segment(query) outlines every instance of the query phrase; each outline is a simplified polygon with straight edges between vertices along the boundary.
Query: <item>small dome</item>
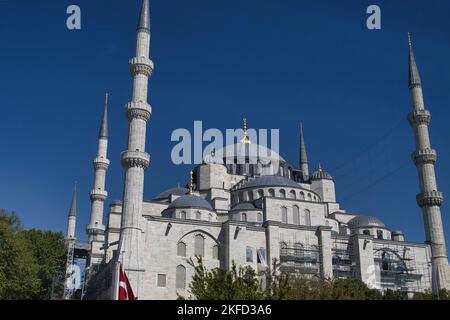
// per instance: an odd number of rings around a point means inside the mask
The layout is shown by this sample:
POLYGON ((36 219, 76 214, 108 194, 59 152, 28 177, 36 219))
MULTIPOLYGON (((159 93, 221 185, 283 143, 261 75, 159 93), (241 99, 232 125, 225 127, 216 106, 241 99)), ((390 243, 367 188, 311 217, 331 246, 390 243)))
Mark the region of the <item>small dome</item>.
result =
POLYGON ((391 234, 394 235, 403 235, 403 232, 399 230, 394 230, 396 231, 392 231, 391 234))
POLYGON ((202 198, 198 196, 192 195, 184 195, 176 199, 169 205, 168 209, 175 208, 199 208, 208 210, 213 211, 213 209, 209 202, 202 198))
POLYGON ((327 172, 323 170, 322 169, 319 163, 319 167, 318 170, 314 172, 311 176, 311 180, 333 180, 332 176, 327 172))
POLYGON ((238 189, 251 188, 261 187, 274 186, 280 186, 285 187, 300 188, 300 185, 298 184, 294 181, 288 178, 281 176, 277 176, 271 175, 273 176, 262 176, 246 182, 238 189))
POLYGON ((175 187, 177 188, 172 188, 165 191, 157 195, 153 200, 161 200, 168 199, 171 195, 175 195, 179 196, 187 194, 190 191, 186 188, 180 187, 175 187))
POLYGON ((361 228, 366 227, 380 227, 384 228, 385 224, 378 219, 378 218, 370 216, 357 216, 349 221, 347 226, 351 229, 361 228))
POLYGON ((247 202, 245 203, 240 203, 236 205, 232 208, 232 211, 243 210, 254 210, 257 208, 251 202, 247 202))

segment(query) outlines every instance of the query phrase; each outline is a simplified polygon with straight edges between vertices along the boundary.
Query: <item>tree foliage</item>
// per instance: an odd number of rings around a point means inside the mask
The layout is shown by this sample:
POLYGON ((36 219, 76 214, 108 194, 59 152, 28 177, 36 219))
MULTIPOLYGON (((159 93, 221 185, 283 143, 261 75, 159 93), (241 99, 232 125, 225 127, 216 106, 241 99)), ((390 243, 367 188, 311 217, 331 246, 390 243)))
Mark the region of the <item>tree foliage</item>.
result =
POLYGON ((443 300, 450 300, 450 291, 446 290, 447 289, 443 289, 439 292, 439 296, 438 296, 430 290, 426 290, 425 292, 421 293, 417 293, 415 294, 413 299, 416 300, 434 300, 438 299, 443 300))
POLYGON ((59 233, 36 231, 38 230, 23 231, 19 217, 15 214, 0 210, 0 299, 15 299, 19 300, 28 299, 44 299, 48 298, 52 287, 52 281, 54 277, 64 266, 65 253, 63 235, 59 233))
POLYGON ((191 258, 188 263, 194 267, 194 275, 189 290, 193 298, 199 300, 260 300, 264 299, 269 300, 383 300, 396 300, 406 298, 403 294, 397 291, 387 290, 384 295, 378 290, 369 288, 361 281, 357 279, 323 279, 317 276, 307 277, 278 272, 277 264, 274 260, 272 271, 264 273, 264 277, 259 277, 251 267, 237 267, 233 261, 231 270, 215 269, 210 271, 204 266, 201 258, 197 256, 197 264, 191 258), (265 284, 261 281, 265 277, 265 284))
POLYGON ((258 300, 263 299, 264 295, 255 272, 251 267, 237 267, 235 263, 232 264, 232 268, 228 271, 223 269, 218 268, 210 270, 204 266, 202 258, 197 255, 197 265, 191 258, 188 262, 194 269, 194 275, 189 289, 196 299, 201 300, 258 300))

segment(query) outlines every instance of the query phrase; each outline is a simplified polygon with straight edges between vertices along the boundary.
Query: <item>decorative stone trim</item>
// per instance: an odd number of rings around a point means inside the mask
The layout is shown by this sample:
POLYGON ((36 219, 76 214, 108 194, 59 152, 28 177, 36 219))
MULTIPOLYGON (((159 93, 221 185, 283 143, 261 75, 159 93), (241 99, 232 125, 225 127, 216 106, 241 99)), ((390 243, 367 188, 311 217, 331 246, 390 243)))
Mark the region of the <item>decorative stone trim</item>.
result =
POLYGON ((147 122, 150 118, 152 111, 152 110, 151 106, 147 103, 140 101, 136 102, 130 102, 126 104, 125 110, 126 116, 129 122, 130 121, 135 118, 140 119, 141 119, 147 122))
POLYGON ((104 225, 94 225, 89 224, 86 228, 88 234, 92 235, 103 234, 105 232, 106 228, 104 225))
POLYGON ((97 190, 93 189, 92 191, 91 189, 90 196, 91 200, 98 200, 105 201, 108 195, 107 191, 103 190, 97 190))
POLYGON ((437 152, 433 149, 428 148, 426 149, 415 151, 412 155, 412 159, 416 166, 420 164, 433 164, 436 162, 437 158, 437 152))
POLYGON ((421 208, 425 207, 434 206, 441 206, 443 202, 443 196, 442 192, 437 191, 433 191, 431 192, 427 192, 421 193, 416 196, 416 199, 418 204, 421 208))
POLYGON ((102 169, 107 170, 110 164, 110 161, 108 159, 102 158, 95 158, 93 162, 93 166, 95 170, 102 169))
POLYGON ((154 66, 153 62, 149 59, 145 57, 133 57, 129 62, 129 69, 132 76, 138 75, 140 74, 149 77, 151 76, 154 66))
POLYGON ((408 115, 408 120, 411 126, 414 126, 412 127, 422 124, 430 125, 431 116, 430 112, 427 110, 418 110, 416 111, 410 112, 408 115))
POLYGON ((145 169, 149 166, 150 160, 150 155, 147 153, 139 151, 126 151, 121 153, 121 162, 123 167, 126 168, 135 167, 139 167, 145 169))

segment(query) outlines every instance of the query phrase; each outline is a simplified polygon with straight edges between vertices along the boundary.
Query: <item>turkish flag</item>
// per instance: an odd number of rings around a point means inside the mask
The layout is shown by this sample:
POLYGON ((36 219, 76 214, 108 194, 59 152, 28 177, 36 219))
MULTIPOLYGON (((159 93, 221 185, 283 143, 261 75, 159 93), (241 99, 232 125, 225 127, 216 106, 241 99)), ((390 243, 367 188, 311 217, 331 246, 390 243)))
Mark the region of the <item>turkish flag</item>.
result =
POLYGON ((120 264, 119 283, 119 299, 117 300, 136 300, 132 289, 129 281, 125 273, 122 269, 122 267, 120 264))

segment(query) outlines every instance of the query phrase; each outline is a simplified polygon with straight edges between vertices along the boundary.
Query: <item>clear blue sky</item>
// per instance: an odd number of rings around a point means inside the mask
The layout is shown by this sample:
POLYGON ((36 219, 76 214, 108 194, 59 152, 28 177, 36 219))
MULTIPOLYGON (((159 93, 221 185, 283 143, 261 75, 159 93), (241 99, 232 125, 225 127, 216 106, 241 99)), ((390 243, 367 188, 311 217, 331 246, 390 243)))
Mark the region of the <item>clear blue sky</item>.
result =
MULTIPOLYGON (((422 242, 424 238, 422 215, 414 200, 418 190, 417 172, 409 157, 414 148, 413 136, 406 119, 410 106, 407 84, 407 31, 413 32, 416 56, 424 85, 427 108, 432 111, 431 140, 439 155, 437 173, 439 189, 450 197, 450 26, 448 1, 365 1, 269 0, 265 1, 155 0, 151 2, 152 20, 151 55, 156 67, 150 83, 149 101, 154 109, 148 128, 147 150, 153 157, 145 178, 145 198, 149 199, 165 189, 187 181, 190 166, 175 166, 170 163, 171 133, 176 128, 193 129, 193 120, 203 120, 206 128, 235 128, 241 126, 242 117, 247 116, 251 128, 280 128, 282 156, 295 164, 298 160, 299 121, 303 122, 311 167, 315 168, 319 161, 335 177, 338 199, 349 212, 376 215, 390 227, 403 230, 409 240, 422 242), (375 3, 382 8, 382 31, 366 30, 366 7, 375 3)), ((73 181, 79 181, 77 237, 84 239, 89 213, 89 194, 93 178, 92 161, 96 154, 97 138, 105 91, 110 93, 110 131, 109 156, 111 164, 107 177, 108 203, 122 197, 123 175, 118 156, 126 147, 127 122, 124 116, 124 105, 131 97, 131 81, 126 63, 134 54, 139 0, 2 1, 0 5, 0 101, 2 108, 0 120, 0 207, 15 211, 22 217, 25 227, 65 231, 73 181), (77 3, 82 9, 82 31, 66 30, 66 7, 77 3)), ((449 204, 442 208, 447 241, 450 237, 449 204)))

